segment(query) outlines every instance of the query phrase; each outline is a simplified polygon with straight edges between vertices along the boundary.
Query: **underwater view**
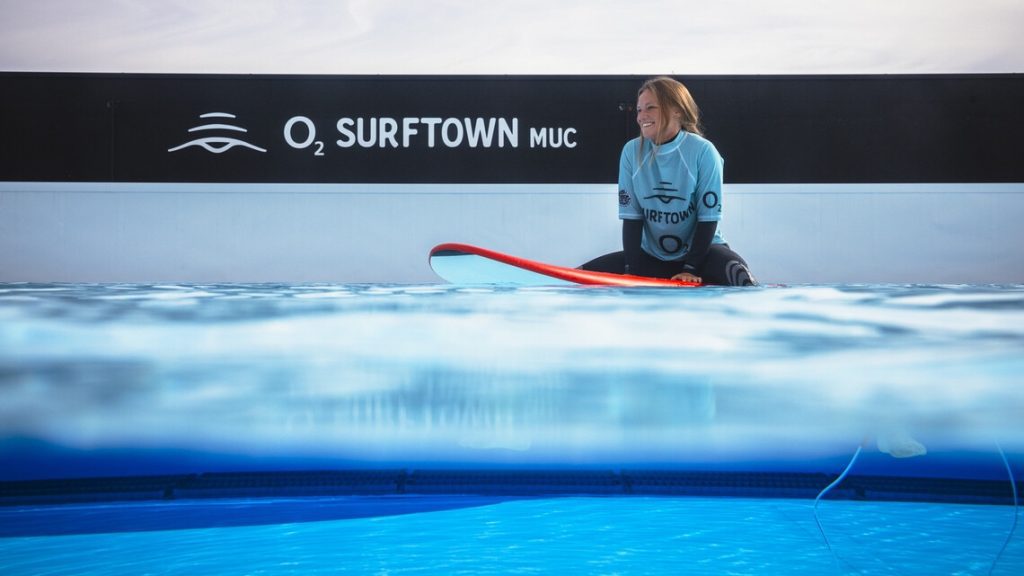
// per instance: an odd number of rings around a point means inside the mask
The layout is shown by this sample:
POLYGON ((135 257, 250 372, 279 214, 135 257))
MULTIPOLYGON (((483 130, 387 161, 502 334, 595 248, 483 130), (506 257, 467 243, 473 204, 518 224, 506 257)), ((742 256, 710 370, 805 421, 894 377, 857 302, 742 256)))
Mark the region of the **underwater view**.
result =
POLYGON ((6 574, 71 573, 410 573, 414 572, 741 573, 1012 574, 1024 567, 1024 541, 1016 529, 1018 480, 1024 470, 1024 388, 1024 286, 835 285, 684 289, 417 285, 164 285, 2 284, 0 296, 0 571, 6 574))

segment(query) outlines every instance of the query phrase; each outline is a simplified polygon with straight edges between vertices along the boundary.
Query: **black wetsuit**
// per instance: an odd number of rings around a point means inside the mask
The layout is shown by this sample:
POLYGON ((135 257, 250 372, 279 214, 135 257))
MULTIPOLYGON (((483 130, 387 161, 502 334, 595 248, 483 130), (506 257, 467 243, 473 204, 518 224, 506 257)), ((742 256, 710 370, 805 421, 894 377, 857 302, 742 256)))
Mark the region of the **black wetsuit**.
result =
POLYGON ((663 278, 669 278, 682 272, 688 272, 701 278, 704 284, 735 286, 748 286, 757 284, 745 261, 726 244, 715 244, 711 243, 718 222, 702 222, 698 224, 691 247, 685 258, 679 261, 664 261, 648 254, 640 248, 640 236, 642 232, 642 220, 623 220, 623 245, 626 250, 610 253, 593 259, 580 267, 586 270, 663 278))

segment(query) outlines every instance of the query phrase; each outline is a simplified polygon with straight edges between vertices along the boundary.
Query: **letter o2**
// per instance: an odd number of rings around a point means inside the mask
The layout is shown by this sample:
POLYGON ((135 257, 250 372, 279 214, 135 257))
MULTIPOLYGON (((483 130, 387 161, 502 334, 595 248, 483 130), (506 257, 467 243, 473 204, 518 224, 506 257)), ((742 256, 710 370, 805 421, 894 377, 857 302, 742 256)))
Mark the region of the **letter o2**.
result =
POLYGON ((308 147, 314 142, 316 135, 316 129, 314 124, 309 118, 302 116, 295 116, 288 120, 284 127, 284 137, 287 143, 292 147, 298 149, 303 149, 308 147), (307 138, 301 142, 297 142, 293 137, 293 127, 299 123, 304 124, 308 132, 307 138))

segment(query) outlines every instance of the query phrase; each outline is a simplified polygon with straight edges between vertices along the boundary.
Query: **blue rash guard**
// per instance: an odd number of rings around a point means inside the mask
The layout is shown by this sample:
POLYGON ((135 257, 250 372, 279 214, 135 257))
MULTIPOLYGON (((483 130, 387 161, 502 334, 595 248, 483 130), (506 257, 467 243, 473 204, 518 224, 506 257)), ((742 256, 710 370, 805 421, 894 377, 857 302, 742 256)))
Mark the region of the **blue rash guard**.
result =
MULTIPOLYGON (((643 220, 641 247, 645 252, 663 261, 682 261, 690 248, 698 222, 719 222, 722 217, 722 189, 724 161, 712 143, 698 135, 681 130, 674 139, 658 147, 643 139, 643 158, 638 162, 637 157, 642 136, 632 140, 624 146, 620 157, 619 180, 619 218, 625 220, 643 220)), ((717 228, 712 243, 721 245, 726 242, 717 228)))

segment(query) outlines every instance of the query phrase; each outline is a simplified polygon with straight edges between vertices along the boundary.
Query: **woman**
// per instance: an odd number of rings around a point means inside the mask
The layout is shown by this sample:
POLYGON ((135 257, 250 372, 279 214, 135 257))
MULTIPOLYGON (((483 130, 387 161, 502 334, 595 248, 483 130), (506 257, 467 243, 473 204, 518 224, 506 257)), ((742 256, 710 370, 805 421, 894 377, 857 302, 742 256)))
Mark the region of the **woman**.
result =
POLYGON ((623 223, 622 233, 623 251, 602 256, 582 265, 583 269, 733 286, 757 285, 745 261, 726 244, 718 228, 722 213, 723 160, 712 143, 702 136, 697 105, 684 85, 668 76, 647 80, 638 91, 637 120, 642 135, 625 144, 620 157, 619 178, 619 216, 623 223))

